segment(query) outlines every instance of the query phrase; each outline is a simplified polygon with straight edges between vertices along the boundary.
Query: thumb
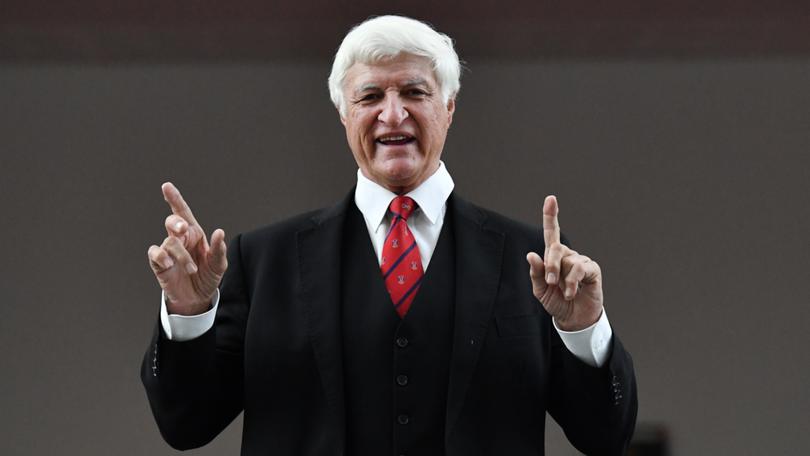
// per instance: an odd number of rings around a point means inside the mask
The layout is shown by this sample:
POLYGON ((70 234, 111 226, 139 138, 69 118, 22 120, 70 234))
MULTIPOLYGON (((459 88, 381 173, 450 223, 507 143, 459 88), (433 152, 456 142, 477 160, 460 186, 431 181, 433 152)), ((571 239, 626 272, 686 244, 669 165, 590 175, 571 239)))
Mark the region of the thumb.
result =
POLYGON ((216 229, 212 234, 210 239, 209 262, 214 273, 220 276, 224 273, 227 268, 227 247, 225 241, 225 232, 221 229, 216 229))
POLYGON ((526 259, 530 266, 530 276, 532 283, 534 295, 539 299, 546 292, 548 285, 545 280, 545 266, 543 261, 539 255, 533 251, 527 254, 526 259))

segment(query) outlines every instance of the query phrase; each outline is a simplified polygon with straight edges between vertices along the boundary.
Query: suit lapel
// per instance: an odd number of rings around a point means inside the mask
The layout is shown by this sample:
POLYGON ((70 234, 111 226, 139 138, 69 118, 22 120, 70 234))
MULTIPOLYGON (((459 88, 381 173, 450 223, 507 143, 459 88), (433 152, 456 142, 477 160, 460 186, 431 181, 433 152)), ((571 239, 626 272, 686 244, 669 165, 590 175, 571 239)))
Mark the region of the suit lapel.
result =
POLYGON ((504 234, 490 229, 485 226, 486 215, 473 205, 452 195, 448 201, 448 215, 453 217, 456 242, 456 294, 453 343, 451 360, 446 421, 446 436, 449 435, 461 412, 469 385, 476 366, 491 318, 500 280, 504 239, 504 234))
POLYGON ((325 210, 312 218, 313 226, 297 232, 300 280, 299 297, 305 308, 310 339, 327 403, 334 414, 338 437, 342 443, 345 433, 345 408, 340 307, 340 259, 345 217, 347 210, 353 202, 354 189, 346 198, 335 206, 325 210))

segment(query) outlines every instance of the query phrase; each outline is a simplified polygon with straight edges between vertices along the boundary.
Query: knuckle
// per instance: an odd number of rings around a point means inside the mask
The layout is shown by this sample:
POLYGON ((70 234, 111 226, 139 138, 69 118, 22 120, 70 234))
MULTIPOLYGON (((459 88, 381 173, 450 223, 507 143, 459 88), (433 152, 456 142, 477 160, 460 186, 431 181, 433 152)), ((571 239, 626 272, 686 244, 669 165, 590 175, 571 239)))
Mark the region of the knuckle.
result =
POLYGON ((164 248, 169 254, 176 258, 184 258, 190 255, 185 248, 181 240, 177 238, 171 236, 166 239, 164 248))
POLYGON ((536 299, 541 300, 543 295, 544 291, 543 287, 539 286, 540 285, 534 284, 532 290, 534 295, 536 299))
POLYGON ((150 249, 148 254, 148 258, 153 264, 159 265, 161 261, 165 258, 166 254, 161 248, 150 249))
POLYGON ((180 232, 189 225, 188 224, 185 219, 178 215, 172 214, 167 217, 165 224, 168 231, 175 232, 180 232))
POLYGON ((569 285, 576 285, 579 280, 580 272, 581 274, 582 270, 583 269, 575 267, 571 269, 571 272, 566 275, 565 278, 565 283, 569 285))
POLYGON ((173 236, 169 236, 164 239, 164 240, 161 246, 162 248, 167 249, 171 249, 175 248, 175 246, 179 245, 179 240, 173 236))
POLYGON ((567 282, 569 282, 576 279, 578 272, 577 265, 573 265, 566 269, 566 271, 567 271, 564 278, 563 279, 567 282))

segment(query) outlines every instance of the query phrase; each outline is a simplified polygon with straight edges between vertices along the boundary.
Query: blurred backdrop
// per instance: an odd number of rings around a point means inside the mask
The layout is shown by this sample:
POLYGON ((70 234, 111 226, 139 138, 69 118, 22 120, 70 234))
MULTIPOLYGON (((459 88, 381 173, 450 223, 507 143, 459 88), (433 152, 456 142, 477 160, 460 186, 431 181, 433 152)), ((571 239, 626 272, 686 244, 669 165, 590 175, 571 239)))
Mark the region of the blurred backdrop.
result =
MULTIPOLYGON (((467 67, 444 157, 461 195, 507 215, 539 225, 542 197, 553 192, 560 198, 562 227, 577 248, 600 262, 605 275, 606 306, 614 329, 634 356, 639 386, 638 455, 809 454, 810 308, 804 288, 808 282, 810 209, 810 5, 806 1, 688 0, 662 5, 624 0, 609 2, 387 2, 383 8, 373 1, 90 1, 56 2, 5 0, 0 7, 0 233, 3 244, 0 277, 0 345, 5 353, 0 384, 0 453, 7 455, 118 455, 175 454, 158 435, 139 378, 139 364, 157 317, 160 291, 145 260, 148 245, 161 242, 167 209, 159 191, 162 181, 175 181, 208 232, 220 226, 230 235, 337 201, 353 186, 356 168, 325 86, 332 55, 349 27, 374 14, 399 13, 426 20, 454 38, 467 67)), ((213 443, 191 455, 239 454, 241 423, 238 419, 213 443)), ((553 424, 546 442, 549 455, 577 455, 553 424)))

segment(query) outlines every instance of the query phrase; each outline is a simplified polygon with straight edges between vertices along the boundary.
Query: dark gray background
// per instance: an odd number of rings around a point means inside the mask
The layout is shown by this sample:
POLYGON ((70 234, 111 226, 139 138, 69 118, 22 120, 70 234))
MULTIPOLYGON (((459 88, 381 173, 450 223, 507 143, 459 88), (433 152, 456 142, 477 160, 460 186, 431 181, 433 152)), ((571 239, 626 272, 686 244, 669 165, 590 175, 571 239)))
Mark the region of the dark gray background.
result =
MULTIPOLYGON (((806 454, 810 449, 807 415, 810 410, 806 284, 810 250, 804 239, 810 220, 807 202, 810 158, 810 59, 806 56, 683 56, 676 58, 501 58, 471 54, 444 156, 459 193, 478 203, 539 226, 541 199, 552 192, 560 197, 561 225, 578 250, 600 261, 605 275, 606 306, 614 329, 634 356, 639 384, 639 423, 663 423, 669 430, 674 454, 806 454)), ((146 248, 164 238, 163 219, 168 214, 159 185, 169 179, 177 184, 208 231, 221 226, 229 235, 335 202, 352 186, 356 168, 326 89, 329 57, 237 62, 65 62, 8 60, 0 65, 0 198, 2 239, 0 337, 4 358, 0 385, 0 454, 134 455, 175 453, 160 439, 138 377, 138 367, 158 314, 159 289, 146 262, 146 248)), ((237 454, 241 427, 238 421, 207 447, 191 455, 237 454)), ((549 454, 576 454, 553 425, 547 440, 549 454)))

